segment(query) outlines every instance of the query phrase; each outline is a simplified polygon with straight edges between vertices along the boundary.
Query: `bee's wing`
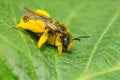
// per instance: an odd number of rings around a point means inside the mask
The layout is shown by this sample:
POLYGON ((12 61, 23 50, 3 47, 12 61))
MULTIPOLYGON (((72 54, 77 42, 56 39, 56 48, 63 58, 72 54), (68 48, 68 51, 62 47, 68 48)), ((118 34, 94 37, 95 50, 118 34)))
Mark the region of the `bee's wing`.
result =
POLYGON ((27 14, 27 16, 28 16, 32 19, 39 20, 39 19, 45 22, 49 20, 51 20, 51 18, 49 18, 49 17, 38 14, 33 11, 26 8, 25 9, 25 10, 27 14))
POLYGON ((46 25, 50 28, 54 30, 57 30, 57 27, 55 25, 48 22, 45 22, 46 25))
POLYGON ((30 19, 38 20, 42 20, 47 26, 53 30, 57 30, 57 27, 53 24, 49 22, 52 20, 52 19, 42 15, 38 14, 33 11, 26 8, 25 9, 27 13, 28 17, 30 17, 30 19))

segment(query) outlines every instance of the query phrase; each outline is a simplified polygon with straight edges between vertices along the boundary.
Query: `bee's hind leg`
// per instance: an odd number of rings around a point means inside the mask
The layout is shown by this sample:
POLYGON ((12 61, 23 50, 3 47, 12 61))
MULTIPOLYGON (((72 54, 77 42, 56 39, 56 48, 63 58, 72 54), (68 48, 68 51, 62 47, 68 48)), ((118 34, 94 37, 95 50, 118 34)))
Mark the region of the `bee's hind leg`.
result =
POLYGON ((39 48, 47 41, 48 37, 49 33, 48 35, 48 30, 46 30, 40 38, 38 42, 37 47, 39 48))
POLYGON ((57 46, 58 50, 58 55, 59 57, 62 53, 62 46, 60 37, 58 37, 60 36, 56 37, 55 45, 57 46))

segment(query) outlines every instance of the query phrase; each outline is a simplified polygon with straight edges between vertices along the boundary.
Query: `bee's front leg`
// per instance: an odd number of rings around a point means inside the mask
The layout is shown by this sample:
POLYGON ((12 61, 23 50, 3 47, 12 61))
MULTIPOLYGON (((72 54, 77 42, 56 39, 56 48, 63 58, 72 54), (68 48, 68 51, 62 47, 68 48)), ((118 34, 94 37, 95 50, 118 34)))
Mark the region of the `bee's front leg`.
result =
POLYGON ((62 53, 62 45, 61 40, 59 36, 56 37, 55 45, 57 46, 58 50, 58 55, 59 57, 62 53))
POLYGON ((48 35, 48 30, 46 30, 40 38, 38 42, 37 48, 38 47, 39 48, 47 41, 48 37, 49 33, 48 35))

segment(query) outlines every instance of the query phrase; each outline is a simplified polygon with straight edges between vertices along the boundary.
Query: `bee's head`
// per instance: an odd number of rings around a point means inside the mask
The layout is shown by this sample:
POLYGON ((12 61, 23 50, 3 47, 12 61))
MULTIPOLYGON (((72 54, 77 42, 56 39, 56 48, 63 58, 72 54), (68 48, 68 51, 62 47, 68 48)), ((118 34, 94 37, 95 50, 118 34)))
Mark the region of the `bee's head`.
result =
POLYGON ((78 40, 79 42, 81 38, 88 38, 90 36, 82 36, 74 38, 69 34, 65 35, 64 35, 62 39, 63 39, 63 50, 68 50, 72 47, 73 43, 73 40, 78 40))
POLYGON ((73 37, 69 34, 65 34, 64 36, 63 34, 62 40, 63 50, 65 50, 65 51, 70 49, 72 47, 73 43, 73 37))

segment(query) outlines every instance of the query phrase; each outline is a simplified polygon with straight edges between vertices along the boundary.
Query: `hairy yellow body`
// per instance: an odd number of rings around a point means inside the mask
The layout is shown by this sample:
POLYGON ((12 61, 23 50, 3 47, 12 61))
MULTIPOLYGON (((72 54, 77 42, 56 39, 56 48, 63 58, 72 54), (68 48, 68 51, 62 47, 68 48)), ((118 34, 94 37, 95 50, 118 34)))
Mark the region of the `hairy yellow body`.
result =
MULTIPOLYGON (((53 45, 58 47, 58 55, 61 55, 62 51, 63 50, 64 50, 63 46, 61 45, 63 45, 61 40, 62 34, 61 33, 65 34, 68 33, 69 33, 69 29, 66 27, 62 27, 66 29, 60 30, 59 34, 58 32, 56 32, 48 27, 47 26, 42 20, 38 19, 37 20, 33 19, 29 19, 28 21, 23 18, 25 17, 21 18, 20 22, 17 26, 17 28, 20 28, 31 31, 32 32, 40 34, 38 33, 42 34, 41 33, 43 34, 41 35, 39 40, 38 43, 37 47, 40 48, 43 44, 47 42, 48 44, 53 45)), ((46 16, 44 17, 50 18, 50 15, 46 12, 42 10, 35 10, 34 12, 39 15, 46 16)), ((70 42, 69 46, 67 50, 71 48, 72 44, 72 38, 71 40, 71 44, 70 42)), ((57 22, 57 20, 56 23, 53 22, 55 26, 57 22)), ((31 17, 33 16, 28 16, 31 17)))

